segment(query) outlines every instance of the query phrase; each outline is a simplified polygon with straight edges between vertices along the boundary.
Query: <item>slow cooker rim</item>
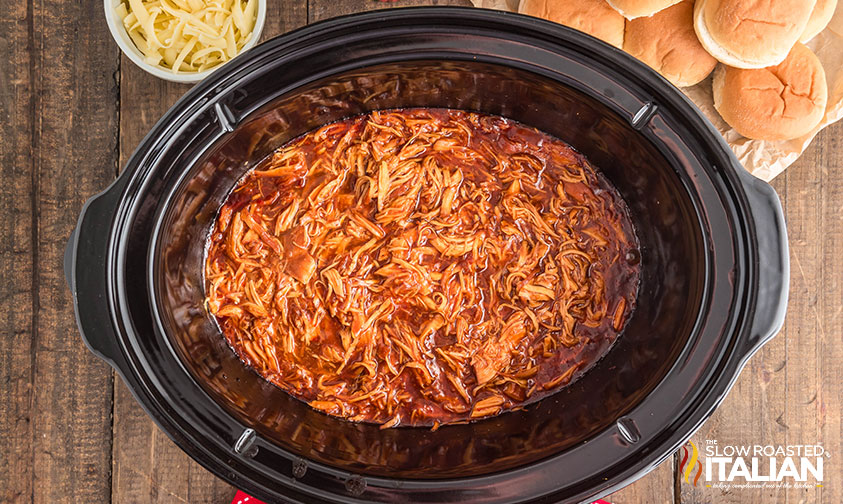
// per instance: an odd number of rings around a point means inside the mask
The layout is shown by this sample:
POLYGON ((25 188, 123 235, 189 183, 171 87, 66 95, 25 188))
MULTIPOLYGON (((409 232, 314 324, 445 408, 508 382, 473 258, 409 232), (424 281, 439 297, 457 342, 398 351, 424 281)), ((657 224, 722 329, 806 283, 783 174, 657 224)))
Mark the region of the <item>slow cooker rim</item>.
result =
MULTIPOLYGON (((493 474, 491 475, 484 475, 470 478, 466 478, 464 479, 475 479, 477 478, 482 479, 486 479, 491 476, 493 476, 493 474)), ((380 479, 381 478, 375 477, 369 477, 371 476, 367 477, 368 480, 374 482, 380 479)), ((433 480, 433 484, 438 484, 444 481, 448 481, 448 479, 444 480, 433 480)), ((520 469, 514 469, 506 472, 509 474, 516 472, 520 469)), ((552 460, 553 459, 557 457, 553 456, 549 457, 548 461, 552 460)), ((165 340, 168 344, 170 343, 168 338, 165 338, 165 340)), ((732 186, 732 190, 736 187, 740 187, 739 185, 737 186, 732 186)), ((324 466, 323 470, 328 469, 330 468, 324 466)), ((175 352, 175 349, 171 347, 171 351, 175 352)), ((613 107, 616 112, 618 112, 618 109, 613 107)), ((417 480, 405 480, 408 481, 419 481, 417 480)), ((349 65, 349 69, 350 68, 354 67, 351 65, 349 65)), ((318 78, 320 76, 315 76, 314 79, 318 78)), ((345 471, 340 470, 340 474, 341 473, 345 471)), ((464 478, 458 478, 460 479, 458 480, 463 480, 464 478)), ((150 246, 150 250, 154 247, 150 246)), ((672 374, 668 371, 668 375, 672 374)), ((422 59, 429 59, 427 58, 419 58, 422 59)), ((546 461, 542 461, 538 463, 545 462, 546 461)), ((528 469, 532 471, 533 468, 528 469)), ((349 16, 353 18, 355 16, 349 16)), ((154 163, 150 164, 154 166, 154 163)), ((318 463, 314 463, 320 465, 322 465, 318 463)), ((189 121, 185 123, 186 125, 189 121)), ((209 100, 212 101, 214 100, 209 100)), ((245 113, 244 116, 246 115, 245 113)), ((523 468, 526 469, 528 468, 523 468)))
MULTIPOLYGON (((133 176, 132 180, 123 177, 117 180, 126 180, 127 193, 131 192, 130 188, 133 186, 133 181, 136 180, 134 177, 140 175, 144 170, 139 169, 142 165, 142 159, 138 159, 144 152, 149 150, 150 144, 153 145, 157 144, 155 137, 160 135, 161 131, 158 130, 164 129, 167 124, 172 125, 172 120, 174 115, 176 115, 176 112, 181 104, 189 102, 188 98, 192 98, 203 95, 206 90, 207 92, 216 81, 222 80, 222 75, 217 79, 212 79, 212 81, 205 83, 191 91, 188 95, 184 98, 166 115, 162 119, 156 127, 152 129, 150 133, 147 137, 141 144, 127 165, 127 172, 132 173, 133 176)), ((734 167, 734 164, 725 151, 719 153, 722 158, 721 161, 724 161, 723 166, 734 167)), ((664 90, 661 90, 664 96, 660 96, 660 99, 669 98, 674 98, 676 97, 669 93, 664 93, 664 90)), ((435 9, 438 10, 446 10, 448 16, 451 16, 455 8, 447 8, 445 9, 435 9)), ((707 129, 709 134, 715 133, 711 128, 710 124, 703 123, 703 126, 709 126, 703 129, 707 129)), ((133 376, 131 381, 139 385, 141 385, 140 381, 137 377, 133 376)), ((432 8, 425 8, 425 15, 432 15, 431 10, 435 10, 432 8)), ((147 398, 151 399, 149 391, 144 387, 143 391, 147 398)), ((477 14, 477 11, 473 9, 466 9, 466 13, 477 14)), ((722 139, 718 138, 719 142, 715 142, 715 145, 720 146, 722 151, 722 139)), ((740 189, 741 185, 739 182, 735 184, 733 180, 733 187, 740 189)), ((247 66, 245 60, 241 63, 240 68, 247 66)), ((264 53, 268 52, 271 48, 268 46, 264 48, 264 53)), ((169 434, 167 435, 172 435, 172 434, 170 429, 163 429, 169 434)), ((734 371, 732 380, 729 382, 733 381, 738 371, 734 371)), ((324 32, 325 27, 319 27, 319 25, 314 25, 324 32)), ((715 400, 710 409, 713 409, 715 403, 720 402, 715 400)), ((307 32, 309 28, 304 28, 301 32, 307 32)), ((723 390, 728 389, 729 385, 724 385, 723 390)), ((119 327, 121 325, 120 321, 115 319, 119 327)), ((733 369, 736 367, 730 365, 727 369, 733 369)), ((682 98, 684 99, 686 107, 688 104, 687 99, 682 98)), ((735 359, 730 359, 729 358, 727 364, 728 364, 735 359)), ((726 175, 728 176, 732 175, 726 170, 726 175)), ((167 423, 172 423, 172 419, 168 419, 167 423)), ((117 304, 111 306, 115 307, 119 305, 119 299, 117 304)), ((146 406, 146 403, 142 400, 139 401, 146 406)), ((312 30, 316 33, 318 33, 317 29, 312 30)), ((113 265, 118 262, 109 262, 113 265)), ((709 142, 709 147, 712 147, 711 142, 709 142)), ((296 32, 302 36, 305 34, 296 32)), ((289 35, 285 38, 289 39, 291 36, 289 35)), ((693 119, 699 119, 699 117, 693 117, 693 119)), ((124 205, 120 207, 124 209, 126 208, 124 205)), ((333 23, 338 23, 338 21, 334 20, 333 23)), ((700 416, 705 417, 708 415, 706 414, 700 416)), ((123 349, 123 351, 128 351, 128 349, 123 349)), ((134 389, 132 393, 137 393, 134 389)), ((158 417, 158 415, 153 414, 153 416, 158 417)), ((358 18, 362 15, 356 15, 358 18)), ((558 30, 557 26, 553 28, 558 30)), ((699 123, 695 126, 699 127, 699 123)), ((507 19, 505 18, 497 18, 500 19, 507 19)), ((115 222, 116 222, 120 219, 116 219, 115 222)), ((151 413, 148 408, 145 408, 151 413)), ((118 236, 116 234, 111 236, 118 236)), ((409 10, 415 10, 414 8, 409 10)), ((231 73, 234 73, 233 69, 231 73)), ((678 94, 677 92, 672 94, 678 94)), ((751 319, 751 313, 749 317, 751 319)), ((142 390, 138 390, 139 393, 142 390)), ((185 450, 191 452, 191 450, 185 450)), ((374 15, 369 14, 373 17, 374 15)), ((378 15, 383 15, 382 13, 378 15)), ((121 342, 122 347, 123 342, 121 342)), ((219 472, 218 470, 214 472, 219 472)), ((125 203, 125 200, 122 202, 125 203)), ((113 292, 116 294, 116 291, 113 292)), ((734 356, 734 353, 731 354, 734 356)), ((212 99, 209 101, 213 101, 212 99)), ((179 443, 180 445, 183 443, 179 443)), ((655 462, 651 462, 654 464, 655 462)), ((374 480, 375 478, 371 478, 374 480)))

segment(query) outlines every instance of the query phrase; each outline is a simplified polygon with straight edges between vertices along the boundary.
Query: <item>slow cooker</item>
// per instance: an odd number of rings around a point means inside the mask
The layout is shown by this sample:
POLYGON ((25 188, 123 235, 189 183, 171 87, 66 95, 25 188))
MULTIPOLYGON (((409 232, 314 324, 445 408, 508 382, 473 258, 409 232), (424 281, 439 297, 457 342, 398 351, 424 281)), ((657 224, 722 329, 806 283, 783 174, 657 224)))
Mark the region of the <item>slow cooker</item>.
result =
POLYGON ((601 497, 644 475, 680 447, 721 402, 748 358, 781 328, 788 289, 788 249, 781 205, 772 187, 746 173, 714 128, 684 95, 647 67, 620 51, 586 35, 552 23, 508 13, 462 8, 418 8, 370 12, 318 23, 271 40, 235 59, 182 97, 142 141, 113 185, 87 202, 66 251, 65 266, 83 339, 93 352, 116 369, 146 411, 181 448, 218 476, 266 501, 298 503, 445 502, 499 503, 580 502, 601 497), (524 409, 460 426, 385 429, 326 416, 268 383, 238 360, 204 307, 203 263, 208 232, 222 202, 246 170, 287 141, 325 123, 373 110, 406 107, 448 107, 501 115, 535 127, 568 142, 601 170, 627 200, 641 243, 641 280, 637 307, 624 333, 604 358, 574 384, 524 409))

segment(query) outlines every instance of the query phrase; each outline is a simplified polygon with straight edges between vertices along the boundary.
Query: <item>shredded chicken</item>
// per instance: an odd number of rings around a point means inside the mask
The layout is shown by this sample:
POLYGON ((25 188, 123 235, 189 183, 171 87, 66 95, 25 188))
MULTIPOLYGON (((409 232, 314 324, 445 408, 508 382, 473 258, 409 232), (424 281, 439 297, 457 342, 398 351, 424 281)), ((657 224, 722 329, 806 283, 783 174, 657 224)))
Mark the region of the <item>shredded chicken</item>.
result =
POLYGON ((638 261, 626 261, 627 254, 637 255, 637 242, 626 207, 616 191, 577 153, 564 142, 501 117, 439 108, 374 112, 323 127, 289 143, 260 164, 238 186, 222 208, 212 233, 206 266, 207 306, 238 356, 268 380, 327 414, 389 426, 434 425, 487 417, 531 402, 573 381, 606 351, 623 329, 634 307, 638 283, 638 261))

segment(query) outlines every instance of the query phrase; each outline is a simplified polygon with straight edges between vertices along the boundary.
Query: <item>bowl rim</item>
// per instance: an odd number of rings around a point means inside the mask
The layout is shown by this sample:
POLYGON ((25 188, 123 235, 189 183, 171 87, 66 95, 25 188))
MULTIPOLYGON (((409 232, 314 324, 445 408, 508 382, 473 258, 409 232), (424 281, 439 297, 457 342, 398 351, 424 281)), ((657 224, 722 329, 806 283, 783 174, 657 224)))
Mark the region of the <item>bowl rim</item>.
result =
MULTIPOLYGON (((122 52, 138 67, 150 74, 167 81, 185 83, 197 83, 227 63, 227 61, 208 69, 197 72, 181 72, 175 73, 168 69, 157 65, 153 65, 146 62, 142 53, 131 40, 121 20, 116 16, 115 8, 124 0, 103 0, 105 20, 111 36, 122 52)), ((251 37, 237 54, 236 58, 256 45, 264 29, 266 18, 266 0, 257 0, 258 6, 255 24, 251 37)))
MULTIPOLYGON (((746 194, 755 183, 768 187, 744 171, 720 135, 685 96, 643 64, 597 40, 561 26, 510 13, 454 7, 429 7, 386 10, 337 18, 300 29, 254 49, 247 58, 194 88, 175 104, 152 129, 128 162, 122 176, 100 195, 89 200, 80 217, 79 227, 71 240, 71 264, 76 264, 76 256, 92 248, 79 236, 102 233, 102 249, 93 250, 104 267, 98 271, 79 265, 69 274, 79 326, 88 347, 114 367, 147 412, 177 444, 192 457, 224 479, 270 501, 282 487, 289 502, 363 502, 350 496, 346 484, 356 474, 310 461, 306 480, 271 478, 283 469, 288 474, 295 458, 285 451, 283 465, 273 465, 269 473, 263 464, 274 447, 235 419, 232 432, 215 432, 213 439, 191 427, 196 412, 172 410, 172 390, 161 389, 160 375, 151 374, 140 348, 145 339, 132 332, 131 314, 121 293, 120 265, 124 264, 127 224, 137 206, 135 199, 147 184, 160 154, 159 146, 197 118, 217 114, 216 127, 223 129, 233 126, 220 104, 251 74, 269 63, 277 68, 286 63, 277 55, 294 53, 305 44, 335 47, 332 35, 356 37, 364 27, 377 24, 377 34, 382 34, 384 20, 416 32, 418 20, 450 34, 464 33, 466 23, 477 32, 503 28, 496 36, 507 36, 516 44, 528 38, 541 46, 564 53, 585 51, 590 61, 601 56, 606 60, 597 64, 603 70, 614 64, 628 71, 636 105, 648 99, 658 100, 659 109, 682 113, 705 154, 704 181, 688 173, 694 187, 705 181, 708 192, 725 197, 723 212, 747 212, 736 233, 742 244, 731 251, 745 261, 747 277, 741 286, 740 314, 730 311, 728 326, 710 329, 718 344, 711 348, 696 346, 685 349, 673 368, 680 379, 703 381, 687 402, 674 405, 682 411, 661 434, 642 432, 625 442, 620 429, 605 431, 604 445, 588 442, 573 449, 581 453, 619 444, 642 455, 631 468, 623 457, 602 470, 615 472, 590 487, 579 481, 563 501, 574 502, 599 498, 643 475, 678 449, 722 401, 751 355, 780 327, 780 319, 768 326, 752 328, 759 316, 753 304, 758 296, 758 274, 763 262, 756 247, 758 227, 746 194), (91 302, 76 293, 90 287, 104 288, 109 309, 91 310, 91 302), (257 458, 237 450, 236 442, 240 436, 260 448, 257 458), (699 360, 711 359, 702 376, 695 371, 699 360), (97 213, 108 212, 101 219, 84 218, 97 213)), ((562 459, 560 455, 525 468, 462 480, 440 480, 444 502, 478 488, 501 489, 514 484, 530 498, 562 499, 561 491, 518 486, 529 471, 551 474, 562 459)), ((363 482, 384 495, 432 491, 434 484, 427 481, 387 479, 367 476, 363 482)), ((660 395, 671 396, 678 388, 661 385, 624 418, 650 415, 648 408, 660 395)), ((767 212, 779 217, 780 228, 776 239, 785 240, 781 204, 771 204, 767 212)), ((624 116, 635 124, 638 109, 623 109, 624 116)), ((622 97, 602 93, 603 101, 618 104, 622 97)), ((210 415, 223 410, 215 403, 208 403, 210 415)), ((786 257, 786 241, 777 244, 786 257)), ((531 69, 548 70, 527 61, 531 69)), ((485 59, 475 53, 464 58, 485 59)))

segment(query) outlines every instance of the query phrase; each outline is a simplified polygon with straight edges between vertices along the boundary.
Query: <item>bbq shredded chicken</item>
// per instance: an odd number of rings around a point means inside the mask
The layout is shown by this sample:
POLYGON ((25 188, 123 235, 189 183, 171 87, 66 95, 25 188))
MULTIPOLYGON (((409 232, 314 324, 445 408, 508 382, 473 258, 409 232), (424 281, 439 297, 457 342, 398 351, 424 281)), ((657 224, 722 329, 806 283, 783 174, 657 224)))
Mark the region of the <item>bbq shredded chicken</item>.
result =
POLYGON ((410 109, 375 112, 325 126, 285 145, 247 175, 223 206, 211 234, 206 268, 207 306, 240 359, 268 380, 321 411, 351 420, 396 425, 433 425, 477 419, 521 406, 572 382, 609 348, 633 311, 638 283, 637 242, 624 201, 581 155, 560 140, 501 117, 444 109, 410 109))

